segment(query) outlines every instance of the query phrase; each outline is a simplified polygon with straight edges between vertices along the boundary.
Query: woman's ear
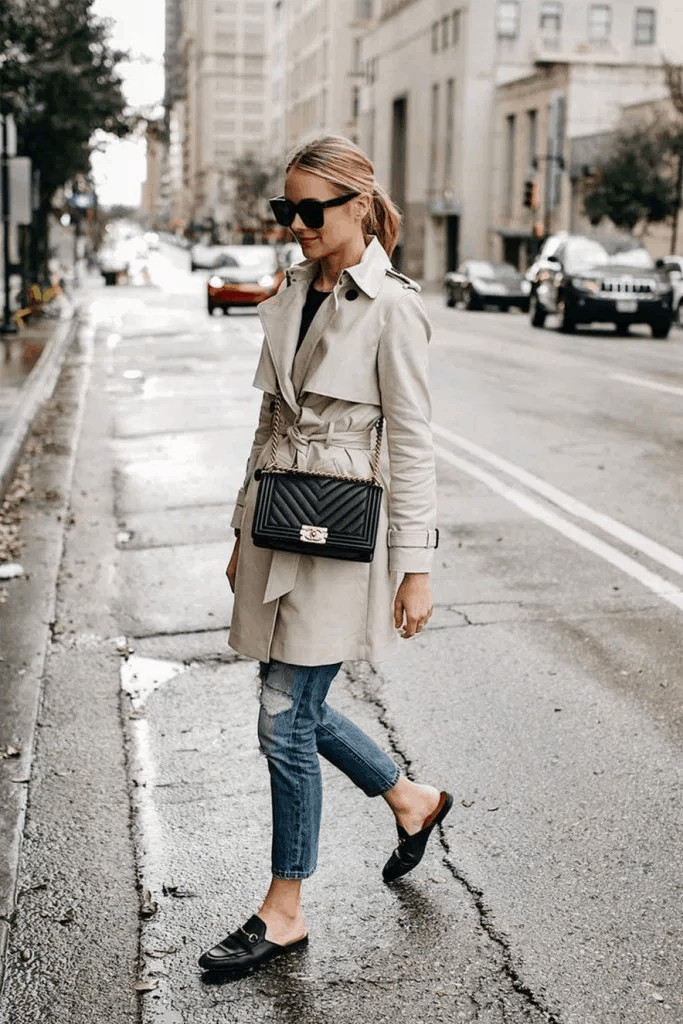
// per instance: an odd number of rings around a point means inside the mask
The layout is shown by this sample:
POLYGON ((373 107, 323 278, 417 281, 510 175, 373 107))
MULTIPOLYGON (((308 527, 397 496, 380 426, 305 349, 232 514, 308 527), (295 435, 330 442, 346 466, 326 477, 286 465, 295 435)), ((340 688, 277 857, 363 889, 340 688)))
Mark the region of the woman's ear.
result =
POLYGON ((367 194, 362 194, 356 198, 356 203, 355 216, 357 220, 361 222, 364 221, 370 211, 372 202, 372 197, 367 194))

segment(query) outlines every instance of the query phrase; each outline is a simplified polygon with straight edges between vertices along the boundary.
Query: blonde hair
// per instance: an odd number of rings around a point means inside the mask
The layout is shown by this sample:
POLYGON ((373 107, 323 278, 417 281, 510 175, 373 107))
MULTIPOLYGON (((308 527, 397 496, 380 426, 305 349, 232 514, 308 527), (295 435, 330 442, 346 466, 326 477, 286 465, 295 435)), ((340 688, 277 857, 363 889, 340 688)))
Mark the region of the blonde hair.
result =
POLYGON ((347 138, 339 135, 324 135, 302 143, 289 154, 286 164, 286 173, 295 168, 320 176, 342 193, 350 191, 371 195, 371 207, 363 221, 362 228, 366 237, 376 236, 390 258, 398 242, 401 219, 401 213, 389 196, 376 182, 373 164, 362 150, 347 138))

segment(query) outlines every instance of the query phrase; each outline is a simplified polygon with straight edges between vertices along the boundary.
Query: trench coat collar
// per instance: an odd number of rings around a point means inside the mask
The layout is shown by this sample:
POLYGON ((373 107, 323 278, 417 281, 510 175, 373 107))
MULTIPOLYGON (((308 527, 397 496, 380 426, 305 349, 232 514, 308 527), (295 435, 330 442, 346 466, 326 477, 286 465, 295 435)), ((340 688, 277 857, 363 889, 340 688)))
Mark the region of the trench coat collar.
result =
POLYGON ((258 311, 282 395, 288 406, 298 415, 301 411, 297 396, 303 385, 307 367, 331 317, 337 309, 339 296, 347 287, 350 279, 371 298, 375 298, 391 265, 389 258, 377 238, 373 237, 367 247, 359 264, 345 269, 327 302, 317 311, 297 359, 296 386, 292 379, 303 306, 308 288, 318 273, 318 261, 308 260, 294 266, 286 272, 288 285, 275 295, 258 306, 258 311))
MULTIPOLYGON (((359 264, 345 269, 340 276, 340 283, 342 283, 346 274, 353 279, 354 283, 370 298, 375 298, 379 291, 387 270, 391 267, 391 262, 386 252, 375 235, 371 237, 359 264)), ((305 281, 308 286, 318 273, 318 260, 307 260, 290 268, 287 272, 288 277, 291 282, 305 281)))

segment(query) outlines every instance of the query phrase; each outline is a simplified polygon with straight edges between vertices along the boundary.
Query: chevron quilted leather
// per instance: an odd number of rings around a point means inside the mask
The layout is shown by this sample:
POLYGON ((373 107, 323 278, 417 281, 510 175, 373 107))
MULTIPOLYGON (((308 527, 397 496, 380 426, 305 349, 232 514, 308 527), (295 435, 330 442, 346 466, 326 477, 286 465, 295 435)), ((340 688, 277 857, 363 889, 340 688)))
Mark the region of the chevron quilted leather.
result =
MULTIPOLYGON (((303 472, 262 470, 260 477, 252 529, 252 540, 256 546, 346 560, 369 562, 373 559, 383 488, 377 484, 303 472), (302 527, 317 527, 327 531, 324 542, 301 540, 302 527)), ((314 535, 320 536, 320 531, 313 531, 314 535)))

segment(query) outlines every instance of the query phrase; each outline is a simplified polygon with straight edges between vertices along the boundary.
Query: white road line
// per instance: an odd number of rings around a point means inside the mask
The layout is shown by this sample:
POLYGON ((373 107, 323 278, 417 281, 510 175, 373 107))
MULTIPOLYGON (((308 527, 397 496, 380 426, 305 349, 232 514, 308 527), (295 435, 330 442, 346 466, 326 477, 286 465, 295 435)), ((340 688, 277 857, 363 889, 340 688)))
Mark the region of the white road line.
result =
POLYGON ((601 513, 534 475, 446 428, 433 423, 432 428, 434 434, 512 477, 575 517, 590 523, 617 540, 635 549, 679 575, 683 576, 683 557, 672 550, 605 514, 601 513))
POLYGON ((683 591, 668 580, 649 570, 611 545, 597 538, 518 490, 512 487, 470 461, 454 454, 438 445, 434 445, 437 456, 481 482, 532 517, 537 519, 636 580, 661 598, 683 611, 683 591))
POLYGON ((661 392, 683 396, 683 388, 664 384, 638 377, 625 374, 611 374, 611 379, 633 384, 661 392))

